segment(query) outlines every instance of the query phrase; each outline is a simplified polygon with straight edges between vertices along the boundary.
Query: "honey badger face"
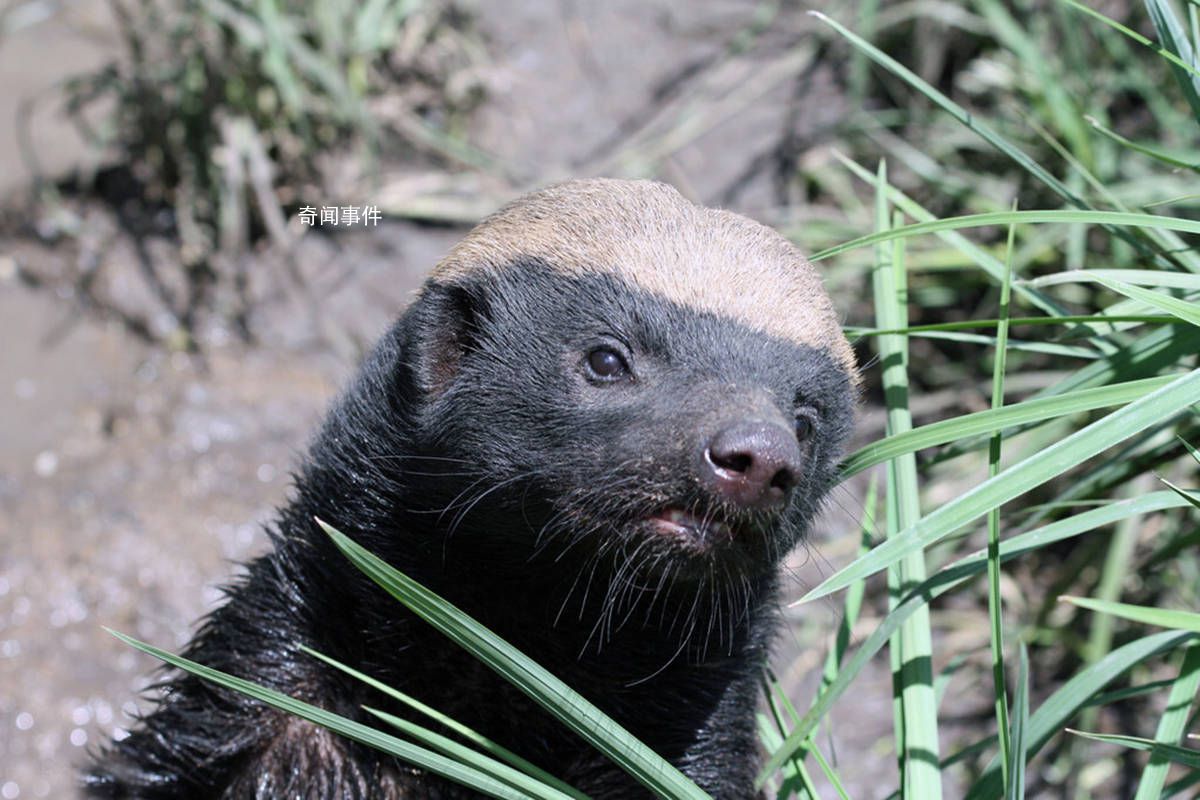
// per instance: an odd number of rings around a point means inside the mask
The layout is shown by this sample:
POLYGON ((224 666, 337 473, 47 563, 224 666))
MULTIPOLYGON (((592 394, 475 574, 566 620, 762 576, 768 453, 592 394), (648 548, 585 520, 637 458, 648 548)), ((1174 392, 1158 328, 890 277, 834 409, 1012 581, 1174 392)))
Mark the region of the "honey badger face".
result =
POLYGON ((708 569, 713 558, 730 567, 767 566, 792 546, 831 480, 852 407, 850 380, 826 352, 771 336, 715 314, 698 311, 638 289, 604 272, 568 277, 532 259, 462 286, 430 288, 428 301, 441 305, 438 375, 424 411, 425 450, 456 464, 472 460, 481 470, 452 485, 460 504, 478 503, 460 519, 469 529, 500 514, 521 519, 532 540, 540 537, 548 547, 641 547, 644 560, 708 569))
POLYGON ((478 552, 494 548, 497 566, 543 555, 614 559, 613 569, 663 581, 730 578, 768 572, 798 539, 832 481, 853 414, 855 373, 848 348, 814 271, 785 239, 744 218, 696 207, 660 183, 589 181, 559 186, 524 199, 483 223, 439 266, 409 315, 411 367, 422 401, 415 416, 415 449, 443 468, 419 493, 451 532, 478 552))

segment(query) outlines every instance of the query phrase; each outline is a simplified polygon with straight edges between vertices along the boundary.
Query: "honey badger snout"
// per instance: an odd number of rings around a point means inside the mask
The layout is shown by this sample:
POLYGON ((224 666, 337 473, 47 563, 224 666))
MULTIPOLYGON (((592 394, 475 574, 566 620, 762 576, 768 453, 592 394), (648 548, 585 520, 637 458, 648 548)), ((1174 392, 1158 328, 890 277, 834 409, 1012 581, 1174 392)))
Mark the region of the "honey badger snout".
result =
POLYGON ((802 452, 793 432, 773 420, 747 419, 724 424, 706 441, 698 454, 696 468, 701 484, 721 500, 746 509, 772 510, 783 506, 799 478, 802 467, 802 452))

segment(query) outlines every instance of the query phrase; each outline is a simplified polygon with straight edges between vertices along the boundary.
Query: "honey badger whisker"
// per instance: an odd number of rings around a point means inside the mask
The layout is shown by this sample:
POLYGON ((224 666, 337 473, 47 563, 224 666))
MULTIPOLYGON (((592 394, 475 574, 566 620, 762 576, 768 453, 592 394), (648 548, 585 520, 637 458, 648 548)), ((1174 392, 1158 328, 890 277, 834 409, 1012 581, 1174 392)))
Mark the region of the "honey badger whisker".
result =
MULTIPOLYGON (((581 571, 581 575, 585 570, 588 578, 584 585, 576 622, 583 622, 593 580, 605 554, 604 549, 611 549, 612 544, 602 546, 589 560, 590 568, 581 571)), ((563 600, 564 604, 568 602, 574 590, 574 583, 572 589, 563 600)), ((590 640, 590 634, 589 639, 585 640, 584 648, 590 640)))
MULTIPOLYGON (((485 473, 476 473, 475 479, 464 488, 447 503, 441 506, 437 511, 438 516, 435 524, 439 525, 443 525, 447 514, 460 507, 467 502, 467 498, 471 497, 474 490, 482 484, 489 480, 489 476, 485 473)), ((485 486, 483 491, 488 491, 493 487, 485 486)))
POLYGON ((827 502, 836 506, 840 512, 850 519, 855 529, 862 530, 865 516, 874 513, 874 509, 864 509, 860 504, 860 500, 844 485, 840 484, 833 487, 829 493, 827 502))
MULTIPOLYGON (((251 563, 184 652, 191 659, 375 725, 364 704, 407 718, 412 713, 301 652, 305 645, 422 700, 599 800, 644 798, 643 788, 484 666, 400 606, 347 562, 312 521, 318 516, 488 627, 593 701, 718 800, 753 800, 758 755, 755 720, 760 668, 775 633, 784 558, 803 538, 833 483, 853 418, 857 381, 853 355, 817 272, 789 241, 737 214, 698 207, 661 183, 589 179, 552 186, 515 201, 483 221, 446 255, 337 400, 295 476, 295 492, 271 528, 272 551, 251 563)), ((94 797, 260 800, 287 797, 369 800, 473 796, 445 780, 191 677, 168 672, 160 704, 128 736, 99 753, 85 780, 94 797)))
POLYGON ((624 684, 624 688, 632 688, 645 683, 651 680, 661 674, 673 664, 674 664, 688 645, 689 637, 680 637, 680 643, 677 649, 653 672, 642 677, 629 681, 624 684))
POLYGON ((402 467, 404 475, 414 475, 422 477, 435 477, 442 476, 463 477, 478 476, 477 464, 467 459, 417 455, 413 454, 393 453, 395 454, 384 454, 364 457, 368 463, 381 462, 389 463, 394 462, 428 462, 433 464, 448 463, 459 464, 474 467, 476 469, 458 472, 449 472, 442 470, 427 472, 415 470, 406 465, 402 467))
POLYGON ((599 644, 609 642, 614 630, 619 629, 629 615, 618 622, 617 614, 637 588, 635 581, 635 570, 640 553, 650 545, 650 540, 644 540, 635 546, 633 553, 622 553, 615 573, 611 578, 603 602, 603 611, 598 622, 599 628, 599 644))
POLYGON ((625 563, 619 572, 615 582, 622 584, 612 602, 613 613, 610 619, 610 624, 623 604, 627 606, 625 614, 620 620, 616 622, 615 629, 619 629, 624 626, 637 608, 632 599, 645 591, 639 580, 641 562, 649 559, 651 555, 645 552, 650 546, 650 540, 645 540, 637 545, 636 549, 626 557, 625 563))
MULTIPOLYGON (((471 498, 458 503, 460 509, 453 520, 446 527, 446 539, 450 538, 462 523, 468 513, 489 495, 497 492, 515 483, 527 480, 537 473, 531 471, 524 474, 519 474, 503 480, 477 493, 471 498)), ((456 504, 452 504, 445 509, 443 513, 447 512, 456 504)))
MULTIPOLYGON (((544 549, 546 534, 554 532, 555 527, 570 515, 585 515, 598 520, 604 520, 623 508, 612 496, 620 490, 637 483, 638 479, 636 475, 626 475, 597 489, 575 490, 564 498, 561 508, 540 527, 535 537, 535 555, 544 549), (601 503, 593 508, 589 505, 593 503, 601 503)), ((582 538, 582 532, 578 530, 567 530, 578 538, 582 538)))
POLYGON ((365 460, 370 462, 387 461, 421 461, 442 463, 442 462, 476 466, 476 462, 469 459, 417 454, 394 453, 366 456, 365 460))

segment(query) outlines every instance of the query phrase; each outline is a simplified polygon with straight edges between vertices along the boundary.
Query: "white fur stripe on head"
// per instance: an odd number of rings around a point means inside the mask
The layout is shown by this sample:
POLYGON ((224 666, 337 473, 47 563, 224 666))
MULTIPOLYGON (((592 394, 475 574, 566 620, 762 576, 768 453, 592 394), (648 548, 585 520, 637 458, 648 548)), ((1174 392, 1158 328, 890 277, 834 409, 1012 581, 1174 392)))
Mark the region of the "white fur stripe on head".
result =
POLYGON ((683 305, 725 317, 783 339, 829 351, 852 375, 856 373, 853 354, 840 328, 838 318, 814 268, 792 244, 770 228, 736 214, 693 205, 672 188, 659 182, 598 179, 566 182, 537 191, 512 202, 479 224, 446 256, 433 273, 433 280, 448 281, 482 271, 498 271, 521 259, 536 258, 565 273, 605 272, 617 275, 638 288, 683 305))

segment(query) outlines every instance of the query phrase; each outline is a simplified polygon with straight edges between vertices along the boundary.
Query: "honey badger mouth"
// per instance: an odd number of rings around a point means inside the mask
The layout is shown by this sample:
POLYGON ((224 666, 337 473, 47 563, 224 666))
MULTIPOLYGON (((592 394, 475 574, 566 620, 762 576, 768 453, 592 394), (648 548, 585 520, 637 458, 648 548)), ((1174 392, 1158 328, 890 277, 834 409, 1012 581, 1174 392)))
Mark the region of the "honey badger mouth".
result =
POLYGON ((736 535, 734 526, 719 516, 712 514, 698 514, 676 506, 670 506, 649 516, 648 521, 655 532, 663 537, 679 542, 690 549, 698 547, 703 548, 710 544, 732 540, 736 535))
POLYGON ((803 525, 788 506, 766 510, 739 508, 710 495, 677 486, 673 491, 627 475, 627 482, 620 479, 554 498, 547 510, 549 523, 535 526, 535 551, 556 560, 580 557, 586 566, 594 559, 612 558, 615 564, 637 565, 634 571, 647 579, 688 582, 772 571, 798 538, 803 525))
POLYGON ((763 550, 768 539, 777 534, 776 529, 784 524, 779 515, 766 515, 731 512, 714 505, 702 505, 678 503, 668 505, 644 517, 644 527, 653 539, 686 555, 733 558, 725 551, 738 551, 746 557, 764 559, 767 555, 763 550))
MULTIPOLYGON (((773 569, 779 557, 791 547, 796 526, 783 509, 761 511, 732 507, 713 497, 695 493, 682 493, 650 505, 629 496, 623 499, 629 504, 619 512, 613 507, 622 501, 611 496, 607 498, 608 515, 594 516, 583 526, 599 535, 590 548, 602 550, 611 548, 643 563, 645 572, 655 574, 669 572, 673 579, 685 580, 689 578, 729 573, 756 572, 773 569)), ((584 516, 589 516, 599 509, 583 509, 584 516)))

